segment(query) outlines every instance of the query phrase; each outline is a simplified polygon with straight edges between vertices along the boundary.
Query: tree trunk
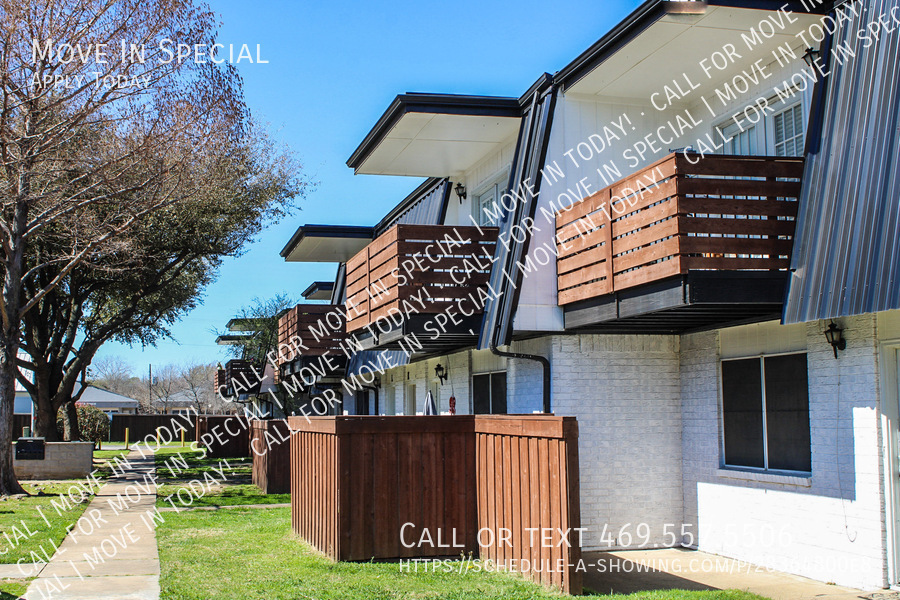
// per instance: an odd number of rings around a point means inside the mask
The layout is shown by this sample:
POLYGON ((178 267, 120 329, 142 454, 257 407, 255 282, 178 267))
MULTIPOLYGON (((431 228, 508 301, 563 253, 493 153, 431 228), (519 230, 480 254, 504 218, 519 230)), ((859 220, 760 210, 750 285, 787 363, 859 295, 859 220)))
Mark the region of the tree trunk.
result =
POLYGON ((64 423, 64 436, 66 441, 79 441, 80 437, 80 430, 77 415, 76 401, 69 401, 64 404, 63 409, 64 413, 63 417, 64 423))
POLYGON ((35 411, 34 430, 33 435, 45 438, 45 441, 60 441, 57 425, 57 410, 53 407, 49 398, 40 398, 35 404, 35 411))
POLYGON ((12 448, 14 404, 15 400, 15 378, 18 367, 16 363, 17 343, 6 338, 0 346, 0 495, 23 494, 24 490, 19 483, 14 473, 12 448))

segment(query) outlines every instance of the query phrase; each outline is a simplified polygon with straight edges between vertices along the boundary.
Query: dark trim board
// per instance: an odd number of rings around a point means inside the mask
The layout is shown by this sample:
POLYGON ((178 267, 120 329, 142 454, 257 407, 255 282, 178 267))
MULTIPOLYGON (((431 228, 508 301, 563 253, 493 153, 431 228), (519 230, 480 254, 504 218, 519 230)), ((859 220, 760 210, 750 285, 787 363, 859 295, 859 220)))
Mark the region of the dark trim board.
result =
MULTIPOLYGON (((284 364, 283 369, 286 377, 298 373, 302 368, 314 365, 321 369, 323 365, 322 356, 301 356, 291 361, 284 364)), ((332 351, 328 355, 328 363, 334 366, 335 370, 327 375, 329 377, 342 378, 346 369, 348 362, 348 358, 342 353, 332 351)))
POLYGON ((692 271, 684 275, 577 303, 564 307, 564 322, 566 331, 578 333, 602 332, 609 333, 649 333, 672 334, 729 325, 738 322, 747 322, 778 318, 781 310, 784 290, 787 280, 787 272, 752 272, 692 271))

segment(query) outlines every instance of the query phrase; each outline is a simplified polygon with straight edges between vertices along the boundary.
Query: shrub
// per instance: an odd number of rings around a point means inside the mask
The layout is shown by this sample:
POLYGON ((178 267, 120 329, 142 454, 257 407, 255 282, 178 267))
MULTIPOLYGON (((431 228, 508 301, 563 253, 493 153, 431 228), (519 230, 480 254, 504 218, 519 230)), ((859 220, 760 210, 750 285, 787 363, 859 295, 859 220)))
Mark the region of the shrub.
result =
MULTIPOLYGON (((103 412, 94 406, 78 403, 76 403, 76 409, 81 441, 99 442, 108 439, 110 427, 110 421, 108 416, 103 412)), ((64 431, 63 409, 58 413, 57 428, 61 439, 64 431)))

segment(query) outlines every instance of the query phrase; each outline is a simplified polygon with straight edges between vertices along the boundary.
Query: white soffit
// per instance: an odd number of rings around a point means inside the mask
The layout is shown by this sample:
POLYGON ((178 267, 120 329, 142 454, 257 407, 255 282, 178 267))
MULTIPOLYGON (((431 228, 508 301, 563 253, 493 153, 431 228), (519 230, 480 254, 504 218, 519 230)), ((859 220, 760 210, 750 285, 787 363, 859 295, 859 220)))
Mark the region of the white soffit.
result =
POLYGON ((410 112, 404 114, 355 171, 361 174, 395 175, 429 177, 447 177, 469 169, 502 143, 517 135, 520 121, 519 117, 509 117, 410 112))
POLYGON ((335 237, 312 235, 306 235, 292 248, 285 258, 286 262, 319 262, 338 263, 345 262, 355 255, 371 242, 371 238, 347 237, 335 237))
POLYGON ((651 25, 576 83, 567 89, 567 93, 637 99, 647 101, 650 95, 676 79, 683 85, 685 74, 694 84, 715 86, 729 79, 760 58, 765 66, 776 60, 770 51, 785 44, 796 50, 802 44, 796 33, 821 20, 822 16, 799 13, 790 13, 796 23, 788 23, 785 16, 775 11, 710 6, 703 15, 666 15, 651 25), (766 17, 776 21, 782 18, 784 27, 774 26, 776 33, 750 50, 741 37, 742 32, 747 34, 766 17), (732 44, 740 57, 722 71, 717 70, 710 59, 715 51, 723 52, 726 44, 732 44), (699 63, 706 58, 711 77, 707 76, 699 63))

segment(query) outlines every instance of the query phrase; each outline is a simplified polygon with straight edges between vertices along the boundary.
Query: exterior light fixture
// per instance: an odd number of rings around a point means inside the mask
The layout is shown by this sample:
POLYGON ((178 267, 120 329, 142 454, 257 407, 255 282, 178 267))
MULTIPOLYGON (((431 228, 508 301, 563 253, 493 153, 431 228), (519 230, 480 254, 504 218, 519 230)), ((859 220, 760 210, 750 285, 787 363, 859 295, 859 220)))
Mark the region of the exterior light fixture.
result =
POLYGON ((454 189, 459 199, 460 203, 467 198, 467 192, 466 188, 463 184, 458 182, 454 189))
POLYGON ((442 384, 447 380, 448 374, 439 362, 435 367, 435 376, 439 379, 442 384))
POLYGON ((805 62, 811 67, 815 67, 814 62, 819 58, 820 54, 820 50, 813 49, 812 47, 808 47, 802 57, 805 62))
POLYGON ((838 350, 845 350, 846 346, 846 341, 841 334, 843 330, 836 325, 832 320, 828 327, 824 332, 826 339, 833 349, 835 358, 838 358, 838 350))

